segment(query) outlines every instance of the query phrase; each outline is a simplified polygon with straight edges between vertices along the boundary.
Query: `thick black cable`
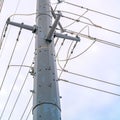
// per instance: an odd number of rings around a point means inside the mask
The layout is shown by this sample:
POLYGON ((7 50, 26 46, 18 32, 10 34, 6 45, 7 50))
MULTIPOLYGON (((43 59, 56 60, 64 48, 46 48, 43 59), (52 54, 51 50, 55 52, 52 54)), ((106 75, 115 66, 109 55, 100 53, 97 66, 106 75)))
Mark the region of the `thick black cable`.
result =
POLYGON ((101 92, 113 95, 120 97, 120 94, 115 93, 107 91, 100 89, 99 89, 92 87, 80 84, 73 82, 71 82, 67 80, 63 79, 59 79, 59 81, 62 81, 70 84, 77 85, 77 86, 86 88, 90 89, 101 92))

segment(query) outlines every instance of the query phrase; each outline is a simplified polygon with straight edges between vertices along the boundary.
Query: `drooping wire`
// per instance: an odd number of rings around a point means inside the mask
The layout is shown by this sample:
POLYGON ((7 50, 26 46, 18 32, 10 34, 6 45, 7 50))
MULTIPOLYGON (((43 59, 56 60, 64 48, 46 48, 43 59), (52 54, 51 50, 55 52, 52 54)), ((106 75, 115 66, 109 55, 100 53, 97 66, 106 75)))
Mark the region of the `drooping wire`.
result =
POLYGON ((59 60, 60 61, 72 60, 77 58, 84 54, 85 53, 94 45, 96 41, 93 41, 89 47, 88 47, 82 52, 77 55, 70 58, 69 59, 59 60))
POLYGON ((101 92, 113 95, 120 97, 120 94, 115 93, 107 91, 100 89, 99 89, 92 87, 80 84, 73 82, 71 82, 67 80, 63 79, 59 79, 59 81, 62 81, 70 84, 77 85, 77 86, 86 88, 90 89, 101 92))
MULTIPOLYGON (((23 65, 26 58, 27 54, 28 51, 27 51, 23 59, 20 67, 17 73, 17 75, 11 89, 8 97, 4 107, 1 115, 0 117, 1 119, 7 106, 10 98, 13 90, 17 81, 19 75, 22 69, 22 65, 23 65)), ((21 29, 21 28, 20 27, 20 29, 21 29)), ((32 37, 33 39, 33 36, 32 37)))
POLYGON ((7 74, 9 69, 9 66, 12 60, 16 47, 19 40, 19 35, 20 37, 21 31, 22 29, 20 27, 20 30, 18 34, 18 36, 15 43, 11 56, 9 60, 7 68, 4 76, 2 82, 0 86, 0 90, 1 90, 5 80, 7 74))
MULTIPOLYGON (((23 120, 23 118, 28 108, 33 96, 33 93, 30 97, 26 106, 20 119, 21 120, 23 120)), ((31 108, 27 116, 26 120, 27 120, 32 110, 31 108)))
MULTIPOLYGON (((68 50, 66 59, 67 59, 65 62, 64 66, 62 68, 59 62, 59 60, 57 60, 58 62, 59 67, 60 65, 60 69, 61 67, 63 71, 67 65, 68 62, 70 57, 71 57, 72 53, 69 55, 69 53, 73 43, 73 40, 70 45, 68 50)), ((60 73, 58 78, 60 78, 63 72, 62 70, 61 73, 60 73)))
POLYGON ((87 10, 93 12, 103 15, 110 17, 115 19, 120 20, 120 18, 115 16, 113 16, 109 14, 104 13, 94 10, 88 8, 78 5, 68 2, 64 1, 63 2, 76 7, 87 10))
MULTIPOLYGON (((28 77, 29 73, 30 72, 28 72, 23 83, 18 95, 12 109, 8 118, 8 120, 10 120, 12 114, 14 110, 20 96, 24 86, 28 77)), ((27 50, 25 54, 26 57, 27 55, 27 54, 30 48, 31 44, 33 40, 34 35, 33 35, 31 40, 28 46, 27 50)), ((31 64, 31 66, 32 66, 32 65, 31 64)), ((21 66, 20 65, 20 67, 21 67, 21 66)))

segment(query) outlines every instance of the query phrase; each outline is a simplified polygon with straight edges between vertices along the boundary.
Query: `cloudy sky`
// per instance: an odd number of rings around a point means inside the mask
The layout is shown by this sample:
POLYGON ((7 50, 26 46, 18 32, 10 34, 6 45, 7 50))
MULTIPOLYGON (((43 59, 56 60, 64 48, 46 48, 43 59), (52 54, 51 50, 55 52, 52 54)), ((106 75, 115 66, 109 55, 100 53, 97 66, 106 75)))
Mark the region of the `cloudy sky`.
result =
MULTIPOLYGON (((62 40, 59 40, 55 47, 56 53, 58 53, 57 59, 59 62, 56 67, 59 69, 63 68, 66 62, 65 60, 69 58, 67 65, 64 69, 68 70, 70 72, 62 72, 61 78, 73 83, 76 83, 83 86, 74 85, 70 83, 62 81, 59 82, 60 96, 61 96, 62 120, 115 120, 119 120, 120 116, 120 73, 119 75, 120 67, 120 61, 119 63, 120 55, 120 15, 119 13, 120 9, 119 5, 120 1, 116 0, 65 0, 65 2, 59 3, 57 6, 57 0, 51 0, 51 3, 54 9, 56 6, 56 11, 61 11, 63 16, 60 21, 64 29, 65 29, 69 32, 72 31, 74 37, 78 33, 81 40, 79 43, 73 42, 69 40, 65 40, 63 46, 61 47, 62 40), (97 80, 105 81, 104 83, 96 81, 97 80), (70 73, 76 73, 80 75, 78 76, 70 73), (97 38, 91 41, 89 38, 97 38), (104 45, 102 41, 107 41, 104 45), (89 89, 91 88, 95 88, 97 90, 89 89), (103 90, 105 92, 100 92, 99 90, 103 90), (73 50, 73 54, 70 54, 72 50, 73 50), (99 43, 98 40, 103 40, 99 43), (74 4, 76 5, 71 5, 70 3, 74 4), (89 78, 95 78, 94 80, 89 78), (113 82, 113 85, 109 84, 113 82), (61 48, 59 52, 60 46, 61 48), (77 20, 78 22, 74 21, 77 20)), ((21 34, 17 43, 16 48, 15 46, 17 37, 18 39, 19 28, 8 26, 2 46, 0 53, 0 85, 2 85, 2 88, 0 92, 0 112, 1 120, 16 120, 16 118, 19 120, 32 120, 32 113, 28 114, 32 106, 32 99, 29 104, 29 102, 32 93, 29 91, 33 89, 33 79, 31 75, 27 75, 29 67, 20 67, 21 64, 28 66, 31 66, 34 56, 34 40, 35 38, 30 31, 22 30, 21 34), (26 54, 27 49, 29 49, 27 55, 26 54), (27 105, 28 106, 25 112, 24 111, 27 105), (13 52, 14 46, 15 48, 14 54, 13 52), (19 95, 21 89, 22 89, 20 96, 19 95), (3 79, 4 81, 3 86, 2 83, 3 79), (19 99, 17 101, 18 95, 19 99), (25 60, 23 60, 25 56, 25 60)), ((0 14, 0 34, 1 36, 7 18, 11 16, 11 20, 21 23, 23 22, 29 25, 35 25, 36 1, 30 0, 4 0, 3 8, 0 14)), ((58 78, 61 72, 58 69, 58 78)))

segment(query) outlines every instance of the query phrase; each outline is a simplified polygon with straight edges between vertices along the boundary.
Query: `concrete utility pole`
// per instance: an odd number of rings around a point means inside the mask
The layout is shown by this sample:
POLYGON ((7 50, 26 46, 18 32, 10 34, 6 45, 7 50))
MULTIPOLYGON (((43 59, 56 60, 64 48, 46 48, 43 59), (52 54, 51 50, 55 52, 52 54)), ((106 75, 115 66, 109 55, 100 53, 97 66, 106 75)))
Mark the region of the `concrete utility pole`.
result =
POLYGON ((72 40, 79 42, 80 40, 80 38, 76 36, 76 37, 69 36, 65 34, 57 33, 55 31, 57 24, 60 27, 61 31, 64 31, 59 21, 61 15, 59 12, 58 15, 56 15, 51 7, 50 2, 49 0, 37 0, 37 8, 36 25, 32 26, 26 25, 22 23, 22 24, 10 21, 10 19, 7 20, 7 25, 11 25, 22 28, 23 29, 29 30, 36 34, 35 49, 35 63, 34 68, 32 72, 32 75, 34 75, 34 81, 33 100, 33 107, 32 111, 33 115, 33 120, 61 120, 61 114, 60 101, 58 84, 58 80, 57 75, 55 55, 54 51, 54 47, 53 36, 55 36, 61 38, 72 40), (52 26, 52 15, 55 19, 55 20, 52 26))
POLYGON ((33 120, 61 120, 61 113, 60 102, 58 86, 58 80, 57 76, 55 58, 54 49, 54 45, 53 40, 50 42, 46 40, 48 35, 51 28, 50 26, 51 26, 52 21, 51 8, 50 1, 48 0, 37 0, 37 14, 36 18, 37 28, 36 36, 35 51, 35 61, 34 74, 35 72, 34 79, 34 84, 33 103, 33 120))

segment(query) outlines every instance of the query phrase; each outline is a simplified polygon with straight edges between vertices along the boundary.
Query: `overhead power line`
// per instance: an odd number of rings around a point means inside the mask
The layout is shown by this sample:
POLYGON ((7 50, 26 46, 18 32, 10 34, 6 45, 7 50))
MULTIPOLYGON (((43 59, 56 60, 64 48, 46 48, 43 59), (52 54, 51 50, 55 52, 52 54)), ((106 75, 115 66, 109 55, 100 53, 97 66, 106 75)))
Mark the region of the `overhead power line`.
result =
POLYGON ((67 80, 63 79, 59 79, 59 81, 62 81, 70 84, 77 85, 77 86, 86 88, 90 89, 101 92, 113 95, 120 97, 120 94, 115 93, 107 91, 100 89, 99 89, 92 87, 80 84, 73 82, 71 82, 67 80))
MULTIPOLYGON (((120 35, 120 32, 109 29, 95 24, 93 23, 91 24, 78 19, 76 19, 63 15, 62 16, 62 17, 72 20, 78 22, 89 25, 94 27, 108 31, 113 33, 118 34, 120 35)), ((90 19, 88 19, 89 20, 90 22, 90 19)), ((93 21, 91 21, 91 22, 92 22, 93 21)))
POLYGON ((97 42, 98 42, 111 46, 118 48, 120 48, 120 45, 118 44, 107 41, 97 38, 93 37, 92 36, 80 33, 70 30, 66 29, 65 31, 68 33, 74 35, 72 34, 77 35, 81 37, 82 37, 92 40, 93 40, 97 42))
MULTIPOLYGON (((21 65, 17 73, 17 75, 15 79, 9 94, 6 102, 0 117, 1 120, 2 118, 2 117, 8 104, 10 98, 16 83, 19 75, 22 69, 22 66, 25 60, 29 50, 31 43, 33 39, 34 33, 32 37, 29 45, 26 52, 21 64, 21 65)), ((20 33, 19 31, 19 34, 17 38, 17 40, 18 40, 20 33)), ((14 111, 14 108, 13 109, 14 111)), ((10 114, 10 116, 11 116, 11 115, 10 114)))
POLYGON ((22 28, 21 30, 20 28, 20 30, 17 37, 13 50, 10 58, 8 63, 7 70, 6 68, 5 74, 3 78, 2 82, 0 86, 0 90, 1 90, 5 80, 7 74, 9 69, 9 66, 12 60, 15 50, 17 46, 18 40, 19 42, 19 37, 21 33, 22 28))
POLYGON ((104 83, 118 87, 120 87, 120 85, 118 84, 113 83, 103 80, 95 78, 88 76, 76 73, 72 72, 69 71, 64 69, 64 70, 57 69, 60 71, 61 71, 74 75, 78 76, 89 79, 100 82, 104 83))
MULTIPOLYGON (((20 119, 21 120, 23 120, 23 118, 28 108, 33 96, 33 94, 32 94, 29 99, 27 104, 26 105, 26 106, 20 119)), ((32 110, 32 108, 30 108, 30 110, 27 116, 26 120, 27 120, 32 110)))
POLYGON ((104 15, 115 19, 120 20, 120 18, 115 16, 113 16, 109 14, 101 12, 87 8, 82 6, 78 5, 68 2, 65 1, 63 2, 73 6, 83 9, 85 9, 85 10, 93 12, 104 15))

